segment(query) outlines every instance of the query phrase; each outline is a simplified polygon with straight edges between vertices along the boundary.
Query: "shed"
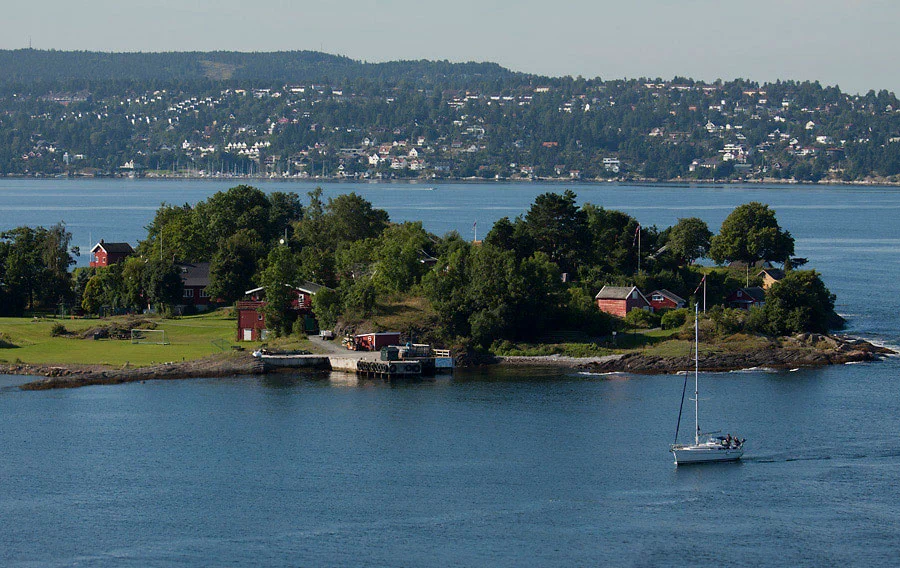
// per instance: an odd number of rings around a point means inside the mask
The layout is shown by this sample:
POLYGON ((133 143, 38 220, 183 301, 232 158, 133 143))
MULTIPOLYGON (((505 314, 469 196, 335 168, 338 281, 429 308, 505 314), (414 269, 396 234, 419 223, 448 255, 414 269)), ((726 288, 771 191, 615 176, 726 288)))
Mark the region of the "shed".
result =
POLYGON ((620 287, 604 286, 597 294, 595 298, 598 308, 602 311, 618 317, 625 317, 628 312, 634 309, 643 309, 652 311, 652 307, 650 303, 636 286, 626 287, 620 287))
POLYGON ((382 347, 393 345, 400 345, 400 332, 374 332, 372 333, 358 334, 354 336, 355 343, 357 350, 370 351, 380 351, 382 347))

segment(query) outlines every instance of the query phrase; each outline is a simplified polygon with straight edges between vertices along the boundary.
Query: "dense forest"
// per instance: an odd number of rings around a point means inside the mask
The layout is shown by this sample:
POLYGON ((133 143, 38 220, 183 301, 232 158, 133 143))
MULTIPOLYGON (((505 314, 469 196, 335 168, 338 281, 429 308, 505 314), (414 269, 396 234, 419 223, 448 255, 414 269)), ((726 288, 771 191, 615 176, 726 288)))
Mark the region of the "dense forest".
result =
POLYGON ((615 80, 536 76, 509 71, 495 64, 436 61, 363 62, 316 52, 242 53, 107 53, 28 50, 0 51, 0 174, 32 176, 250 176, 369 179, 547 179, 843 181, 892 183, 900 181, 900 101, 887 90, 856 95, 814 82, 781 81, 763 84, 742 80, 706 83, 686 78, 615 80))

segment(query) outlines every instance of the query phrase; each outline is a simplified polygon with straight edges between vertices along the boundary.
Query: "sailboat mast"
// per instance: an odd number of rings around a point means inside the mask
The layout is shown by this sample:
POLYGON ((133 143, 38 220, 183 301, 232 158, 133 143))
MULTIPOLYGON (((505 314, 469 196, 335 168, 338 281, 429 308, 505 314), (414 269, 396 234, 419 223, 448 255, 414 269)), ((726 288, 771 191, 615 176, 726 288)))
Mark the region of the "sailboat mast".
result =
POLYGON ((698 306, 695 304, 695 391, 694 395, 695 409, 695 445, 699 445, 699 434, 700 430, 699 425, 699 398, 698 385, 699 363, 699 323, 698 325, 699 315, 698 306))

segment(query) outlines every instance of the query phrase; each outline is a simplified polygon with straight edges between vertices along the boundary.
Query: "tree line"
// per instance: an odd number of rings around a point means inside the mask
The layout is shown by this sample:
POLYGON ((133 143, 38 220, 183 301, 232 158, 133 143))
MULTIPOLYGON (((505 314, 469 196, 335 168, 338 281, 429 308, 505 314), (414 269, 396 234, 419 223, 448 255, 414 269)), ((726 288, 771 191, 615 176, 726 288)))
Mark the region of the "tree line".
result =
MULTIPOLYGON (((387 214, 353 192, 325 200, 319 188, 308 193, 305 203, 296 193, 265 192, 242 184, 194 205, 160 206, 134 256, 107 268, 80 268, 69 274, 72 259, 68 234, 62 224, 49 229, 23 227, 0 234, 0 296, 6 315, 20 315, 27 310, 53 310, 62 302, 87 311, 157 309, 164 313, 180 301, 182 288, 176 261, 211 262, 208 295, 227 306, 242 298, 247 289, 265 286, 267 325, 277 335, 295 331, 288 287, 310 282, 326 286, 313 297, 313 309, 322 327, 349 326, 367 319, 382 305, 412 297, 424 298, 437 316, 438 326, 429 332, 434 340, 466 342, 486 347, 499 340, 535 340, 554 330, 577 331, 592 337, 604 336, 624 323, 599 311, 593 297, 603 285, 637 285, 641 290, 667 289, 691 301, 705 276, 709 304, 722 304, 729 293, 746 284, 744 272, 705 269, 694 264, 698 258, 710 258, 719 264, 739 261, 750 267, 764 260, 783 264, 788 275, 768 291, 765 307, 747 312, 717 308, 712 314, 724 328, 782 335, 802 331, 825 332, 835 324, 834 299, 815 271, 794 269, 804 260, 794 258, 794 238, 778 224, 774 210, 756 201, 736 207, 715 235, 699 218, 685 218, 669 228, 644 227, 630 215, 588 203, 578 206, 573 190, 540 194, 522 216, 497 220, 482 242, 469 242, 453 231, 441 237, 427 232, 420 222, 392 223, 387 214)), ((660 314, 631 313, 627 324, 639 325, 648 317, 658 326, 660 314)))

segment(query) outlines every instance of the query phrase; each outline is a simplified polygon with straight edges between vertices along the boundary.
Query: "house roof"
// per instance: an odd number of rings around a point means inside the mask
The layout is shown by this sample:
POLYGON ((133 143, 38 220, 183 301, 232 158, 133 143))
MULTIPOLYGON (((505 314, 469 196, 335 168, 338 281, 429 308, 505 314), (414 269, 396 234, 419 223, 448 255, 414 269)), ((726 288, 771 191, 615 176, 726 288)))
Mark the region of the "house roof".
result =
POLYGON ((774 280, 778 281, 782 280, 785 276, 785 272, 783 270, 775 268, 767 268, 760 271, 757 275, 758 276, 765 274, 774 280))
MULTIPOLYGON (((739 291, 743 293, 744 296, 748 296, 748 302, 751 298, 755 302, 765 302, 765 290, 760 287, 744 287, 746 288, 741 288, 732 293, 729 298, 736 296, 739 291)), ((735 301, 734 299, 729 301, 735 301)))
POLYGON ((209 285, 209 276, 210 262, 204 262, 192 263, 180 262, 176 265, 181 269, 181 278, 185 286, 205 286, 209 285))
POLYGON ((686 301, 682 298, 672 292, 665 289, 657 289, 652 292, 651 295, 659 294, 667 298, 676 303, 686 303, 686 301))
POLYGON ((633 286, 627 287, 622 287, 604 286, 597 294, 595 297, 596 300, 602 299, 619 300, 626 300, 631 295, 632 291, 636 290, 646 303, 646 299, 637 287, 633 286))
POLYGON ((99 249, 101 249, 108 253, 133 254, 134 250, 130 244, 126 242, 117 243, 109 242, 105 242, 101 239, 91 250, 92 253, 99 249))

